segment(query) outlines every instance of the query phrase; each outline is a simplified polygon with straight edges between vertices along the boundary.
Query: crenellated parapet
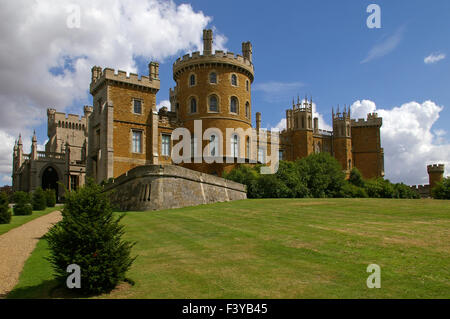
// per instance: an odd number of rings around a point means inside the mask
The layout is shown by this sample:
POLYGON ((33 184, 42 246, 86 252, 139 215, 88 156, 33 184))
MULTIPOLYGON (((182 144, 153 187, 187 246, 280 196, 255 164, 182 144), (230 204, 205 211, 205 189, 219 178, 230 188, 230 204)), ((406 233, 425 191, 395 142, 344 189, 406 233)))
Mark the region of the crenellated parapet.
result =
MULTIPOLYGON (((196 67, 215 66, 232 67, 230 68, 236 69, 247 75, 253 83, 254 77, 254 66, 250 59, 238 54, 236 55, 231 52, 225 52, 217 49, 214 54, 202 54, 198 51, 191 54, 187 54, 182 57, 177 59, 173 65, 173 76, 175 81, 184 70, 189 70, 196 67)), ((249 53, 245 53, 250 57, 249 53)))
POLYGON ((380 116, 379 118, 377 113, 371 113, 367 114, 367 119, 360 118, 356 120, 352 118, 351 123, 352 127, 381 127, 382 125, 382 119, 380 116))
POLYGON ((136 87, 149 89, 156 92, 160 89, 159 70, 159 64, 155 62, 150 62, 149 67, 149 76, 143 76, 139 77, 138 74, 130 73, 128 77, 126 71, 118 70, 116 74, 115 69, 108 68, 102 69, 101 67, 95 66, 91 69, 92 73, 90 88, 90 93, 94 95, 97 89, 107 82, 113 83, 118 83, 125 84, 129 86, 136 86, 136 87))
POLYGON ((441 173, 443 174, 445 170, 445 165, 443 164, 433 164, 431 165, 427 165, 427 172, 430 173, 441 173))

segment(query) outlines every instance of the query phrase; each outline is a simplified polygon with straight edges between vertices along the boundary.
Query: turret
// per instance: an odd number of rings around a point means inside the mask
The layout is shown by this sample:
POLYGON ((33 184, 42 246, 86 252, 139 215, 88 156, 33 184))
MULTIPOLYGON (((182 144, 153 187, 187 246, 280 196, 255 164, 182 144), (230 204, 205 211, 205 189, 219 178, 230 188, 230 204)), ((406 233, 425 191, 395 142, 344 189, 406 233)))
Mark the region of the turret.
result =
POLYGON ((159 63, 157 62, 151 61, 153 62, 150 62, 148 66, 149 66, 149 77, 152 82, 153 79, 158 80, 159 80, 159 63))
POLYGON ((19 134, 19 138, 17 143, 18 147, 17 156, 17 161, 18 167, 22 167, 21 166, 23 162, 23 146, 21 136, 21 134, 19 134))
POLYGON ((211 55, 212 53, 213 34, 212 30, 210 29, 206 30, 203 30, 203 54, 206 55, 211 55))
POLYGON ((30 159, 32 160, 36 160, 38 159, 37 150, 37 138, 35 132, 36 131, 34 131, 32 139, 31 154, 30 159))
POLYGON ((256 112, 256 131, 258 132, 260 130, 261 126, 261 114, 260 112, 256 112))
POLYGON ((314 124, 313 129, 314 127, 314 133, 317 133, 315 134, 319 133, 319 130, 318 117, 314 117, 314 124))
POLYGON ((438 182, 442 181, 445 169, 445 168, 444 164, 434 164, 432 165, 427 165, 427 170, 429 177, 429 184, 430 194, 431 196, 431 191, 433 187, 435 187, 438 182))

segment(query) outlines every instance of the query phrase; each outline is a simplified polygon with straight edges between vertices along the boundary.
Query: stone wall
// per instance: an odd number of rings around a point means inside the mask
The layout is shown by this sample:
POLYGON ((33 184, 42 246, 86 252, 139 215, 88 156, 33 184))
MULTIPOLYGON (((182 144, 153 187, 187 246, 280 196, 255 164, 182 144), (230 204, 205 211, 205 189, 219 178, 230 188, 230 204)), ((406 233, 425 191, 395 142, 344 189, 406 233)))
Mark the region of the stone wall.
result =
POLYGON ((114 204, 126 211, 135 210, 139 211, 175 208, 235 200, 246 199, 246 190, 244 185, 211 175, 187 169, 179 166, 171 165, 147 165, 137 167, 116 178, 105 186, 105 191, 111 192, 111 199, 114 204))

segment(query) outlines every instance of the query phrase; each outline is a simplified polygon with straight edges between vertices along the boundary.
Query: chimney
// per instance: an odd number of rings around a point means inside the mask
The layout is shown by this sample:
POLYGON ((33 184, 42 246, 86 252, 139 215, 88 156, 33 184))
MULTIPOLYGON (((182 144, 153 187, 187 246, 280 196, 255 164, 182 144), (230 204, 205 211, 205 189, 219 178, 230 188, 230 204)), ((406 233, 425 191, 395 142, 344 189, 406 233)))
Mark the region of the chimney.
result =
POLYGON ((159 63, 157 62, 151 61, 153 62, 150 62, 148 66, 149 66, 149 76, 150 80, 157 79, 155 80, 159 79, 159 63))
POLYGON ((260 112, 256 112, 256 127, 257 133, 260 129, 261 125, 261 114, 260 112))
POLYGON ((211 29, 205 30, 207 29, 203 30, 203 44, 204 42, 203 51, 203 55, 211 55, 212 53, 213 34, 212 30, 211 29))
POLYGON ((246 42, 243 42, 242 45, 242 49, 243 57, 251 62, 252 62, 252 46, 250 41, 246 42))

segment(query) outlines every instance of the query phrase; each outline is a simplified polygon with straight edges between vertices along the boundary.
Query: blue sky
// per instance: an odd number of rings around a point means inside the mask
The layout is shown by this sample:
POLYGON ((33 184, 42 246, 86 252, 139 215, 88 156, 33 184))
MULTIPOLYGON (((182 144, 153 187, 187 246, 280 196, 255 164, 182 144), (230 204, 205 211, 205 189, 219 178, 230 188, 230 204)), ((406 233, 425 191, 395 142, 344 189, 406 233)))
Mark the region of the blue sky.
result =
MULTIPOLYGON (((155 57, 160 63, 161 89, 157 96, 158 102, 168 100, 169 88, 174 86, 172 75, 172 64, 178 57, 201 47, 202 28, 214 28, 216 35, 227 39, 219 44, 234 53, 241 53, 241 42, 252 41, 255 78, 252 88, 252 112, 262 112, 263 127, 276 127, 284 117, 286 108, 290 107, 294 96, 311 96, 326 124, 331 124, 331 107, 338 105, 350 104, 358 116, 364 116, 364 111, 376 111, 383 115, 382 145, 385 149, 386 177, 412 184, 427 182, 425 164, 437 162, 445 163, 450 167, 450 140, 448 131, 450 118, 450 64, 447 56, 450 52, 450 1, 443 0, 423 1, 311 1, 223 1, 197 0, 186 2, 179 1, 133 0, 115 1, 62 0, 56 5, 45 0, 31 8, 26 1, 20 1, 0 4, 3 19, 0 28, 12 30, 10 38, 4 40, 5 49, 17 53, 0 57, 1 80, 4 89, 0 91, 1 111, 16 110, 15 118, 24 120, 22 125, 12 125, 15 121, 5 119, 0 130, 0 139, 3 130, 9 144, 20 130, 27 140, 35 127, 41 144, 47 139, 46 133, 45 108, 51 106, 61 111, 81 114, 83 105, 93 103, 88 91, 91 68, 94 64, 146 75, 148 61, 155 57), (60 27, 65 21, 67 5, 79 3, 81 10, 81 28, 76 30, 60 27), (381 7, 381 29, 368 29, 366 7, 373 2, 381 7), (14 81, 6 73, 10 69, 17 74, 30 74, 17 79, 21 83, 29 81, 28 86, 13 94, 5 88, 14 81), (426 57, 441 55, 442 59, 433 63, 424 63, 426 57), (151 9, 143 10, 143 4, 150 4, 151 9), (17 16, 4 16, 8 11, 17 16), (6 10, 8 5, 14 10, 6 10)), ((6 175, 9 158, 0 159, 0 175, 6 175)))

